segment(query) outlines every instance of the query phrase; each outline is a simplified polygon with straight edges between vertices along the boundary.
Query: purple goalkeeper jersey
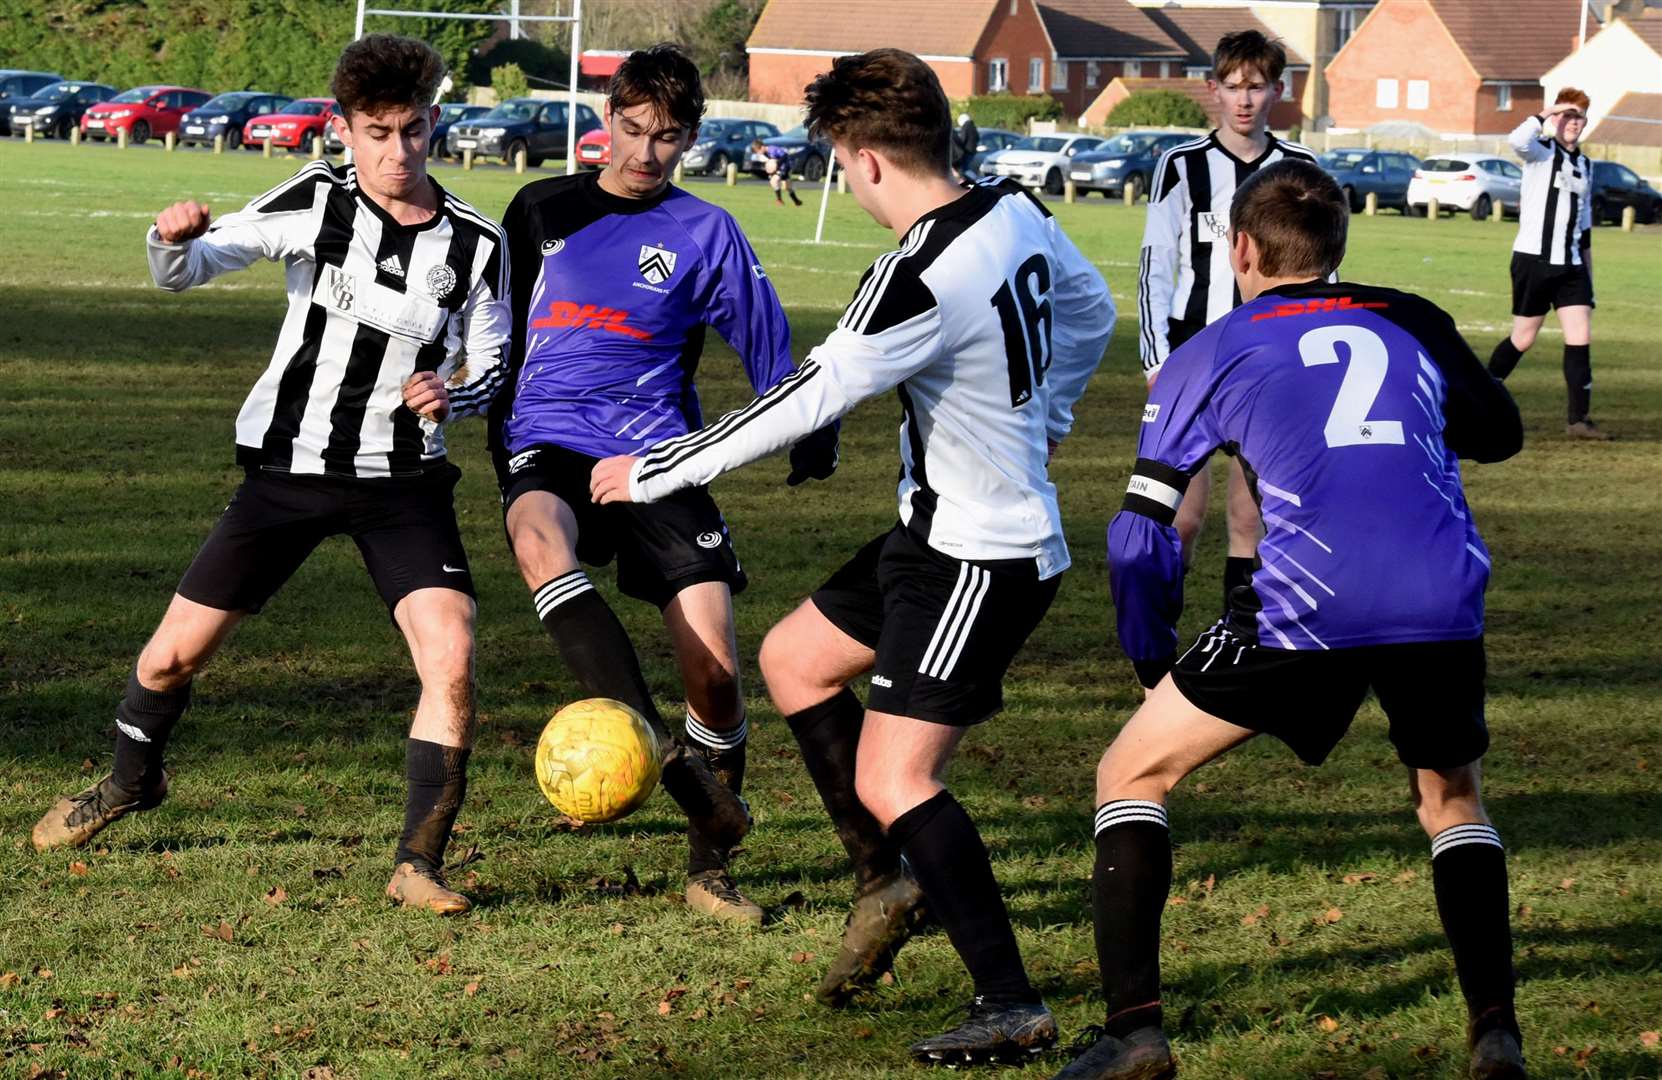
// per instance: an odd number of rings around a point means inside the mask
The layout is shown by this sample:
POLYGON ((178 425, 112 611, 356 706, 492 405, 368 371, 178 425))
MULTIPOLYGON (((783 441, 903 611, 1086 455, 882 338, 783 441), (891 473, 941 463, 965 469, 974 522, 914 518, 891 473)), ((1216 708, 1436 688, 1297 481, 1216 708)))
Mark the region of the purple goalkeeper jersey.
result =
POLYGON ((1172 354, 1150 394, 1125 504, 1108 527, 1110 577, 1122 646, 1135 661, 1157 661, 1174 655, 1183 575, 1180 546, 1171 522, 1190 477, 1220 448, 1241 457, 1267 530, 1258 550, 1262 565, 1230 598, 1230 627, 1244 639, 1272 649, 1315 650, 1479 637, 1491 560, 1463 494, 1458 458, 1501 461, 1522 447, 1522 425, 1511 397, 1483 368, 1443 311, 1416 295, 1367 286, 1316 282, 1273 289, 1213 323, 1172 354))
POLYGON ((554 444, 597 457, 638 453, 659 441, 701 428, 702 418, 694 380, 707 326, 714 327, 738 353, 754 390, 764 392, 793 370, 788 320, 758 258, 729 213, 675 187, 647 201, 617 197, 600 188, 598 172, 538 181, 519 190, 502 221, 509 240, 514 318, 510 359, 514 376, 491 412, 491 448, 512 455, 534 444, 554 444))

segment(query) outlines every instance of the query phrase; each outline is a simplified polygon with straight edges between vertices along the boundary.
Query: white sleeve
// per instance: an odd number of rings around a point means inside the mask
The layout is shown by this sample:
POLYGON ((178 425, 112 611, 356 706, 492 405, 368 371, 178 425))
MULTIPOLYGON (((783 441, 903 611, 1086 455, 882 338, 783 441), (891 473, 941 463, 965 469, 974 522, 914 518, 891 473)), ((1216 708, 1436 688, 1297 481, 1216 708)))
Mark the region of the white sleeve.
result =
POLYGON ((1073 429, 1073 408, 1101 361, 1115 325, 1117 314, 1106 282, 1052 217, 1047 220, 1058 272, 1053 288, 1052 358, 1048 378, 1050 385, 1047 420, 1047 438, 1058 443, 1073 429))
POLYGON ((1161 159, 1150 194, 1139 266, 1138 298, 1141 327, 1139 352, 1145 377, 1151 380, 1169 355, 1169 326, 1179 257, 1189 215, 1189 191, 1169 150, 1161 159))
POLYGON ((656 444, 636 461, 630 473, 630 500, 650 503, 682 489, 709 483, 719 475, 787 448, 850 411, 860 401, 891 389, 936 360, 944 347, 940 306, 916 274, 900 263, 885 277, 869 270, 842 320, 825 341, 810 352, 799 368, 752 402, 698 431, 656 444))
POLYGON ((1517 155, 1526 162, 1535 162, 1551 160, 1552 150, 1540 141, 1545 126, 1539 116, 1531 115, 1523 120, 1508 136, 1508 143, 1517 155))
POLYGON ((334 182, 327 162, 314 162, 263 195, 249 202, 244 208, 214 221, 202 237, 176 244, 163 242, 153 224, 147 234, 147 256, 154 284, 165 290, 177 292, 206 283, 221 274, 245 268, 260 259, 278 260, 297 255, 309 257, 316 230, 314 221, 324 202, 314 196, 317 184, 334 182))
POLYGON ((449 388, 451 419, 484 413, 507 379, 512 317, 509 290, 509 254, 504 232, 497 228, 488 240, 482 240, 476 253, 472 289, 461 311, 461 350, 439 369, 449 388))

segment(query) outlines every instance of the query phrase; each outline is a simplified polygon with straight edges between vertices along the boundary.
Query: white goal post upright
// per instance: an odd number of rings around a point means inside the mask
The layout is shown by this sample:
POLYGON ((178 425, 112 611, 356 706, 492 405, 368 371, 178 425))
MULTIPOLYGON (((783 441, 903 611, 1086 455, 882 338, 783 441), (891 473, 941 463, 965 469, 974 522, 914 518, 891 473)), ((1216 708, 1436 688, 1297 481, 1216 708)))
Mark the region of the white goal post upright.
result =
POLYGON ((822 242, 825 219, 831 187, 832 177, 836 164, 835 150, 834 146, 829 149, 823 186, 821 203, 819 208, 814 240, 816 245, 822 242))
POLYGON ((510 23, 510 38, 517 39, 522 36, 521 24, 527 22, 570 23, 571 27, 570 59, 567 97, 568 109, 566 170, 567 174, 576 172, 575 152, 577 109, 577 91, 581 45, 582 0, 563 0, 570 4, 570 13, 558 15, 523 15, 519 13, 520 0, 511 0, 510 13, 500 14, 424 11, 366 7, 367 0, 357 0, 354 40, 363 38, 366 15, 397 17, 480 20, 510 23))

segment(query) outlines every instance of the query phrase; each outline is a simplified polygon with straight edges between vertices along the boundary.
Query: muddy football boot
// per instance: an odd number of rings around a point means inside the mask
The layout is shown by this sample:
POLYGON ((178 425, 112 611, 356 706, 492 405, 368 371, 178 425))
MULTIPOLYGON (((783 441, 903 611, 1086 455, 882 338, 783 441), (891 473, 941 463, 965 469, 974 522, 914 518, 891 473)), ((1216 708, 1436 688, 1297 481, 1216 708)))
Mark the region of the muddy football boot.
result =
POLYGON ((1509 1031, 1497 1028, 1486 1032, 1472 1047, 1470 1063, 1470 1074, 1474 1080, 1527 1080, 1522 1051, 1518 1041, 1509 1031))
POLYGON ((757 927, 762 925, 764 917, 763 909, 741 893, 728 873, 724 870, 714 869, 691 875, 688 879, 685 898, 688 907, 721 921, 757 927))
POLYGON ((820 984, 816 997, 822 1004, 841 1008, 860 992, 873 986, 892 968, 895 955, 926 918, 926 901, 920 885, 903 869, 874 884, 857 898, 847 918, 839 952, 820 984))
POLYGON ((1075 1047, 1075 1051, 1084 1050, 1071 1063, 1055 1075, 1052 1080, 1168 1080, 1176 1075, 1176 1063, 1169 1043, 1160 1027, 1150 1026, 1136 1030, 1121 1038, 1104 1033, 1100 1027, 1088 1028, 1086 1034, 1075 1047), (1093 1036, 1094 1042, 1086 1043, 1093 1036))
POLYGON ((910 1051, 913 1058, 923 1063, 950 1067, 997 1063, 1013 1063, 1028 1060, 1050 1049, 1057 1042, 1058 1028, 1051 1013, 1043 1003, 1032 1004, 986 1003, 978 996, 970 1006, 967 1020, 943 1034, 913 1044, 910 1051))
POLYGON ((692 825, 719 849, 729 849, 738 845, 751 828, 752 820, 747 803, 723 784, 703 756, 676 739, 662 761, 661 785, 683 811, 692 825))
POLYGON ((168 777, 165 771, 159 784, 153 790, 137 795, 130 795, 113 784, 113 777, 107 776, 92 786, 74 795, 59 798, 34 826, 31 839, 36 850, 42 852, 59 848, 83 846, 106 827, 127 814, 152 809, 163 801, 168 791, 168 777))
POLYGON ((473 903, 465 896, 449 888, 441 871, 409 862, 403 862, 398 865, 386 889, 387 896, 402 906, 423 909, 439 915, 461 914, 470 911, 473 903))

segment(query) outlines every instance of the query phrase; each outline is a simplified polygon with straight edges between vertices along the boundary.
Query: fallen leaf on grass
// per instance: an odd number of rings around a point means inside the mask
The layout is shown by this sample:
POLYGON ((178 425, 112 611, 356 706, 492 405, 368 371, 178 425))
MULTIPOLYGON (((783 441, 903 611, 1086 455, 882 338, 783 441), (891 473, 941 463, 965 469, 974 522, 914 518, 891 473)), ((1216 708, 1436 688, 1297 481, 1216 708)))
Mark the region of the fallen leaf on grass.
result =
POLYGON ((425 962, 425 966, 433 973, 437 975, 449 975, 452 970, 451 958, 449 952, 445 952, 436 957, 430 958, 425 962))
POLYGON ((853 1038, 862 1040, 872 1038, 874 1034, 873 1028, 861 1026, 854 1029, 851 1033, 853 1038))
POLYGON ((1216 874, 1209 874, 1208 878, 1203 882, 1201 888, 1206 896, 1210 897, 1216 885, 1216 874))
POLYGON ((1365 1071, 1362 1075, 1361 1080, 1389 1080, 1389 1072, 1382 1066, 1375 1066, 1365 1071))
POLYGON ((7 989, 15 987, 21 982, 21 978, 16 972, 8 971, 0 974, 0 989, 7 989))
POLYGON ((1574 887, 1577 879, 1566 877, 1559 883, 1558 888, 1563 891, 1571 891, 1574 887))
POLYGON ((1243 927, 1250 927, 1255 925, 1260 921, 1269 915, 1269 908, 1267 904, 1262 904, 1255 911, 1242 917, 1240 922, 1243 927))
POLYGON ((1520 904, 1517 910, 1517 915, 1521 918, 1527 918, 1532 914, 1533 910, 1531 905, 1525 904, 1520 904))
POLYGON ((189 978, 193 973, 187 963, 174 968, 172 971, 172 977, 182 979, 189 978))
POLYGON ((1640 1033, 1639 1040, 1642 1045, 1648 1048, 1656 1048, 1662 1041, 1662 1032, 1652 1030, 1640 1033))
POLYGON ((221 920, 217 926, 207 925, 202 925, 202 932, 204 936, 217 939, 230 944, 234 938, 234 929, 228 922, 221 920))
POLYGON ((480 983, 477 981, 470 981, 464 988, 464 995, 468 997, 473 997, 480 991, 480 983))
POLYGON ((288 895, 284 889, 280 886, 275 886, 264 893, 264 901, 269 905, 274 907, 281 904, 286 901, 288 895))
POLYGON ((336 1080, 336 1072, 329 1066, 321 1065, 308 1068, 301 1075, 301 1080, 336 1080))
POLYGON ((1173 896, 1168 898, 1167 902, 1168 906, 1181 906, 1187 904, 1187 899, 1179 896, 1173 896))
POLYGON ((672 1004, 669 1000, 659 1001, 657 1008, 658 1015, 663 1016, 668 1015, 672 1010, 672 1004))
POLYGON ((1410 869, 1401 872, 1392 879, 1394 883, 1403 884, 1413 881, 1417 878, 1417 872, 1410 869))
POLYGON ((51 969, 44 967, 38 967, 35 972, 36 976, 41 979, 50 979, 54 977, 54 973, 51 969))
POLYGON ((1329 1033, 1337 1031, 1340 1026, 1340 1022, 1330 1016, 1323 1015, 1319 1018, 1318 1023, 1319 1028, 1323 1031, 1329 1033))
POLYGON ((1323 924, 1329 925, 1338 923, 1343 917, 1343 911, 1337 907, 1331 907, 1314 920, 1318 925, 1323 924))
POLYGON ((68 869, 70 874, 76 876, 86 876, 90 870, 84 861, 75 861, 70 863, 68 869))
POLYGON ((1351 886, 1369 882, 1376 880, 1377 875, 1371 872, 1345 874, 1343 884, 1351 886))
POLYGON ((815 954, 811 952, 801 951, 796 951, 791 954, 790 958, 793 963, 804 964, 809 962, 815 959, 815 954))

